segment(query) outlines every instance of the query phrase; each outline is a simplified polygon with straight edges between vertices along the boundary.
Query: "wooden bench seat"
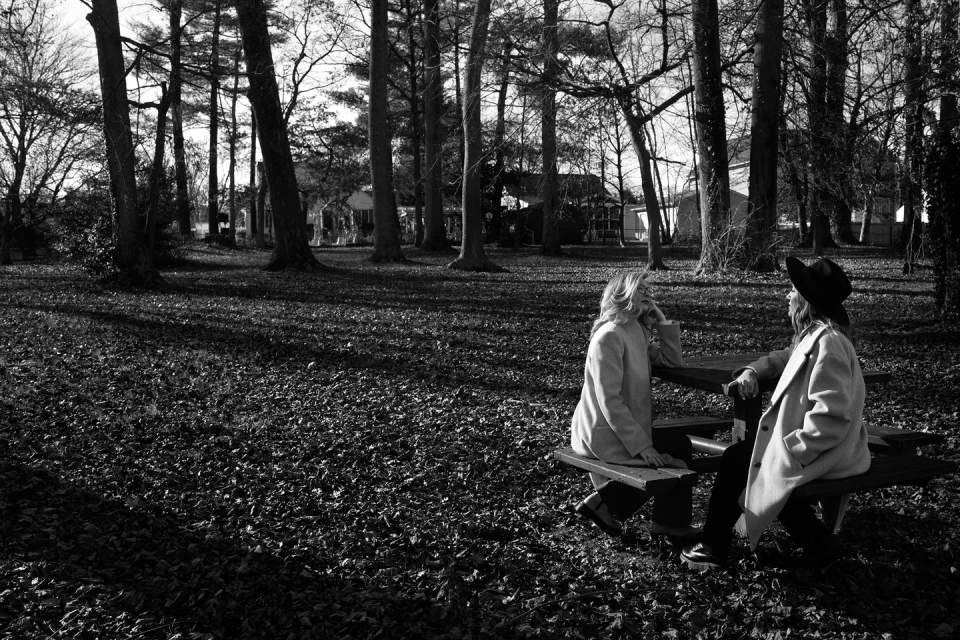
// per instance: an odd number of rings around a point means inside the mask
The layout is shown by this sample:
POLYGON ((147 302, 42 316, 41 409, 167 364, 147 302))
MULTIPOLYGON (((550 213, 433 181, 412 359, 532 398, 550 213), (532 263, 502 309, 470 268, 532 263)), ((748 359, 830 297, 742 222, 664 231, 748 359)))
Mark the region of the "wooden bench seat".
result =
MULTIPOLYGON (((655 469, 622 465, 608 465, 600 461, 580 456, 569 447, 555 452, 555 456, 558 460, 582 470, 596 472, 653 493, 668 490, 678 482, 697 484, 697 473, 689 470, 679 469, 655 469)), ((705 441, 717 431, 729 429, 733 426, 733 420, 709 416, 690 416, 654 420, 653 428, 676 430, 685 434, 701 434, 693 437, 705 441)))
POLYGON ((944 435, 926 432, 910 431, 892 427, 868 425, 868 446, 872 452, 888 455, 901 455, 914 452, 918 447, 944 443, 945 439, 944 435))
POLYGON ((581 456, 568 447, 553 452, 556 459, 584 471, 600 473, 605 476, 654 494, 669 490, 680 483, 684 484, 695 485, 698 479, 697 472, 686 469, 666 467, 654 468, 608 464, 598 460, 581 456))
MULTIPOLYGON (((860 475, 839 479, 813 481, 796 489, 795 496, 820 502, 824 521, 830 530, 835 532, 839 529, 851 493, 903 485, 922 485, 935 477, 957 472, 957 463, 916 455, 917 447, 943 442, 944 438, 938 434, 908 431, 891 427, 868 427, 870 449, 874 452, 869 470, 860 475)), ((569 448, 555 452, 556 459, 581 469, 598 473, 638 488, 653 492, 666 490, 680 482, 696 484, 697 474, 717 472, 723 451, 731 444, 690 434, 694 450, 705 455, 695 458, 689 469, 655 469, 606 464, 600 461, 579 456, 569 448)))
POLYGON ((845 478, 828 480, 815 480, 795 489, 793 494, 805 498, 830 496, 902 485, 924 484, 931 479, 940 475, 954 473, 957 468, 957 463, 921 456, 874 456, 871 460, 871 466, 865 473, 845 478))
MULTIPOLYGON (((868 425, 868 446, 871 452, 887 455, 900 455, 916 453, 916 448, 944 443, 945 439, 943 435, 926 432, 909 431, 892 427, 880 427, 868 425)), ((731 443, 712 440, 707 437, 689 435, 695 451, 711 455, 720 455, 731 443)), ((701 472, 708 472, 709 464, 707 468, 701 469, 701 472)))

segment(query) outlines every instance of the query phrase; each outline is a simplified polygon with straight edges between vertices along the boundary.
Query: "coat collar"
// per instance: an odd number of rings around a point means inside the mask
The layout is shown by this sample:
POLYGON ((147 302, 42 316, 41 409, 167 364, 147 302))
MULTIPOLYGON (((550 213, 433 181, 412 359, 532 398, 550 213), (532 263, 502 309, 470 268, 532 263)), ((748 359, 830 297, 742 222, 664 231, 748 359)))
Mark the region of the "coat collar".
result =
POLYGON ((825 331, 827 327, 820 327, 820 328, 804 337, 791 354, 771 398, 770 403, 772 405, 778 402, 781 396, 791 383, 794 377, 801 371, 821 334, 825 331))

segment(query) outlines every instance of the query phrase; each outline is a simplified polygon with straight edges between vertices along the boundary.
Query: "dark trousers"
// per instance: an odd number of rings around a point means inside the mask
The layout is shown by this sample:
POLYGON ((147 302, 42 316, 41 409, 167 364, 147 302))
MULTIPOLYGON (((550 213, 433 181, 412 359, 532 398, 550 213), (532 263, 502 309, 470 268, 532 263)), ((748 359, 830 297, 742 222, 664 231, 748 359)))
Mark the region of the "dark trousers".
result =
MULTIPOLYGON (((715 477, 701 540, 719 554, 723 555, 728 551, 732 540, 733 529, 742 512, 739 499, 747 483, 754 442, 753 437, 729 446, 722 455, 720 468, 715 477)), ((801 545, 806 545, 829 532, 817 517, 812 507, 803 501, 790 496, 777 518, 794 540, 801 545)))
MULTIPOLYGON (((654 496, 653 505, 652 521, 663 526, 674 527, 681 527, 689 525, 692 519, 692 487, 685 486, 654 496)), ((624 521, 636 513, 650 497, 648 493, 612 480, 597 486, 597 491, 612 514, 620 521, 624 521)), ((665 453, 685 461, 688 465, 692 460, 692 448, 689 438, 685 435, 670 431, 653 429, 653 446, 660 453, 665 453)))

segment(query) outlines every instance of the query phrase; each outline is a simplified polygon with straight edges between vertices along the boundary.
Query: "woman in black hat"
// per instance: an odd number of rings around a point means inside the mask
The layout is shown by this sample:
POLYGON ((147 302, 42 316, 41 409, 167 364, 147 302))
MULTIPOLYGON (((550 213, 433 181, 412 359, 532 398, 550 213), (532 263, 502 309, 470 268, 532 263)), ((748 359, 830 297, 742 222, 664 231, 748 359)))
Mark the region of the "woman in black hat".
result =
POLYGON ((808 554, 811 565, 823 567, 836 559, 840 551, 839 539, 826 528, 809 505, 791 496, 793 489, 817 478, 840 478, 864 473, 870 465, 866 428, 863 423, 864 382, 854 345, 851 322, 842 304, 852 291, 848 277, 838 265, 824 258, 808 266, 790 256, 785 260, 793 287, 786 299, 795 335, 790 348, 773 352, 734 374, 742 398, 754 397, 758 391, 758 380, 780 377, 755 434, 725 450, 710 497, 706 520, 699 543, 683 549, 680 557, 692 568, 705 570, 725 564, 737 520, 743 515, 751 549, 755 549, 765 528, 776 518, 808 554))

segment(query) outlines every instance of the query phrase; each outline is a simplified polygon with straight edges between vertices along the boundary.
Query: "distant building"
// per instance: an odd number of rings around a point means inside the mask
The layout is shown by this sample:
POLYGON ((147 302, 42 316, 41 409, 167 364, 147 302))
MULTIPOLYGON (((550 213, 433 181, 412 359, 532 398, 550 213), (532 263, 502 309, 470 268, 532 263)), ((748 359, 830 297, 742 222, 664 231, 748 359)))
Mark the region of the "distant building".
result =
MULTIPOLYGON (((618 241, 620 231, 620 201, 602 181, 600 177, 592 174, 567 174, 558 174, 558 196, 560 215, 559 219, 561 243, 570 244, 599 241, 604 242, 618 241)), ((526 215, 525 227, 527 235, 525 241, 537 244, 541 242, 542 228, 541 194, 543 174, 529 174, 518 183, 505 185, 507 195, 503 198, 509 225, 517 216, 521 221, 526 215)), ((639 212, 642 208, 632 194, 628 194, 624 207, 623 225, 625 240, 639 241, 645 238, 646 226, 639 212)))
MULTIPOLYGON (((868 203, 872 209, 871 237, 864 240, 869 244, 888 244, 895 231, 892 226, 896 224, 896 195, 894 169, 895 163, 887 152, 877 146, 866 161, 881 161, 890 166, 883 173, 886 181, 871 198, 869 203, 865 202, 852 210, 853 233, 858 236, 868 203)), ((728 165, 729 169, 731 217, 734 226, 745 223, 748 208, 750 161, 750 135, 728 140, 728 165)), ((687 183, 677 203, 675 233, 678 238, 699 238, 701 233, 697 178, 695 170, 690 172, 687 183)), ((782 229, 796 227, 798 217, 796 195, 786 180, 787 167, 782 151, 778 172, 778 195, 779 223, 782 229)), ((796 132, 789 132, 788 139, 796 139, 796 132)))

